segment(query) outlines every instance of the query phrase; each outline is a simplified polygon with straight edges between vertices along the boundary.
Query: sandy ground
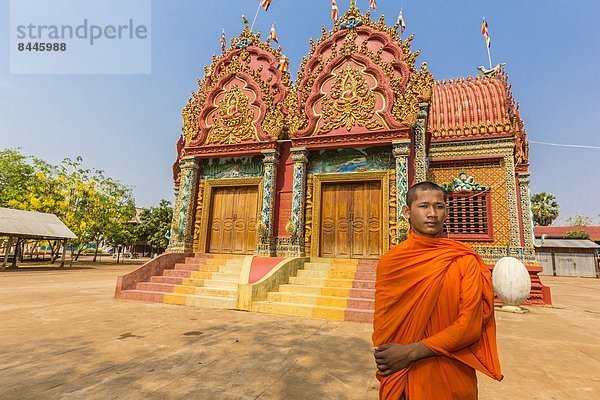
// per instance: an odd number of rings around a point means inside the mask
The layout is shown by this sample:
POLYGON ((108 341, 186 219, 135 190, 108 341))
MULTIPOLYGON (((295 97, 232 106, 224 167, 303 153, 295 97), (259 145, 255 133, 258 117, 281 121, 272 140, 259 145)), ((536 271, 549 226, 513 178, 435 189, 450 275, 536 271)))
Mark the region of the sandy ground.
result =
MULTIPOLYGON (((374 365, 371 353, 371 325, 232 311, 194 308, 118 300, 113 299, 116 276, 130 271, 138 260, 127 260, 128 265, 116 265, 104 257, 104 263, 92 267, 80 262, 76 268, 63 270, 39 268, 0 273, 0 399, 376 399, 378 384, 374 377, 374 365)), ((500 353, 505 380, 499 383, 480 376, 480 399, 545 399, 600 399, 600 279, 544 277, 544 283, 551 285, 555 307, 536 307, 528 315, 497 313, 500 353)))

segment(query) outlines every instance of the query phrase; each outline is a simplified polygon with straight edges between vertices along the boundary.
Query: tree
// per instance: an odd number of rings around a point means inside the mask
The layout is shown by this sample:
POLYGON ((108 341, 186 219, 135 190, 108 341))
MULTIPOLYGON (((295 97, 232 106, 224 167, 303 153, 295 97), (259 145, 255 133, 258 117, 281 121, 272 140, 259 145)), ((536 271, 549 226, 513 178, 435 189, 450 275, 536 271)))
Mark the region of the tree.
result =
POLYGON ((535 225, 547 226, 552 224, 552 222, 559 216, 559 206, 554 195, 542 192, 533 195, 531 199, 531 207, 535 225))
MULTIPOLYGON (((2 150, 0 154, 0 185, 1 191, 0 206, 6 205, 13 208, 56 214, 78 238, 69 241, 72 257, 78 258, 82 250, 90 243, 96 244, 96 250, 102 241, 110 240, 115 241, 117 237, 131 242, 133 235, 125 225, 136 212, 131 188, 111 178, 105 176, 103 171, 83 168, 83 159, 79 156, 74 160, 66 158, 57 166, 53 166, 41 160, 24 156, 15 150, 2 150)), ((52 262, 58 254, 58 249, 53 245, 52 262)))
POLYGON ((4 149, 0 151, 0 207, 9 207, 9 202, 15 199, 19 200, 26 196, 28 189, 36 180, 36 169, 33 162, 40 161, 21 154, 18 149, 4 149))
POLYGON ((589 239, 589 235, 587 232, 583 231, 568 231, 564 236, 564 238, 571 239, 589 239))
POLYGON ((135 237, 133 231, 128 223, 135 214, 135 205, 132 192, 130 188, 110 178, 105 178, 101 170, 94 178, 96 189, 98 193, 98 205, 90 231, 93 243, 97 244, 93 261, 95 262, 97 257, 98 249, 101 243, 106 243, 115 246, 120 244, 124 245, 128 245, 135 241, 135 237))
POLYGON ((571 226, 588 226, 593 224, 593 219, 590 217, 579 214, 576 215, 569 218, 568 217, 567 223, 571 226))
POLYGON ((140 223, 136 229, 137 235, 139 239, 144 240, 152 247, 152 252, 160 253, 168 247, 168 240, 165 236, 171 225, 172 216, 173 210, 170 203, 164 199, 160 201, 158 206, 143 210, 140 216, 140 223))

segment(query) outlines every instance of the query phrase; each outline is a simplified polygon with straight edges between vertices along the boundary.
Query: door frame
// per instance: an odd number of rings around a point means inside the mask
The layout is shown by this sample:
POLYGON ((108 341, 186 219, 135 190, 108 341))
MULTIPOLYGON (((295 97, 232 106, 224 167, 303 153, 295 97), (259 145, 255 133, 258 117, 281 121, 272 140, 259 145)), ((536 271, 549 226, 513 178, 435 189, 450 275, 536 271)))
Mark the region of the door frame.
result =
POLYGON ((347 173, 339 174, 316 174, 312 175, 313 183, 313 195, 312 226, 311 249, 310 254, 314 257, 319 257, 320 251, 321 228, 322 188, 322 183, 353 183, 359 181, 380 181, 381 185, 381 209, 382 213, 381 234, 381 241, 380 246, 381 252, 381 256, 390 249, 389 242, 390 216, 388 202, 390 201, 389 184, 389 175, 388 171, 379 171, 377 172, 347 173))
POLYGON ((210 211, 212 210, 213 192, 213 188, 250 186, 256 186, 258 190, 257 213, 257 225, 258 227, 263 200, 263 177, 258 178, 241 178, 213 179, 203 180, 200 185, 202 192, 202 197, 199 196, 198 207, 202 207, 197 212, 197 217, 200 216, 200 236, 198 242, 198 253, 206 253, 209 245, 208 242, 209 237, 208 232, 209 227, 210 211))

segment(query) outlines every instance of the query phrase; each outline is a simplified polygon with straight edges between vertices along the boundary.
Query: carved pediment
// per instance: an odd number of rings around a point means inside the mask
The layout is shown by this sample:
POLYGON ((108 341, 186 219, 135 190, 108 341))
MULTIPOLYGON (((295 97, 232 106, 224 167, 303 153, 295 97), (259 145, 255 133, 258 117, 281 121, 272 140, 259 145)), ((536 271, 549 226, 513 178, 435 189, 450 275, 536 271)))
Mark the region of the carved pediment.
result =
POLYGON ((198 91, 192 94, 182 112, 183 122, 183 130, 186 141, 186 147, 195 147, 273 141, 278 139, 283 132, 286 113, 283 103, 290 86, 289 73, 276 68, 283 57, 281 48, 273 49, 269 44, 260 41, 260 33, 255 34, 246 27, 239 37, 231 40, 229 48, 220 56, 213 56, 213 64, 205 69, 205 78, 198 81, 198 91))
POLYGON ((337 21, 331 31, 322 30, 322 36, 316 43, 311 39, 311 51, 301 64, 297 84, 286 100, 288 115, 287 121, 292 138, 298 138, 331 134, 362 133, 393 130, 408 131, 415 122, 419 103, 430 99, 433 79, 424 65, 419 72, 414 65, 415 59, 419 52, 410 52, 412 36, 405 40, 399 38, 396 27, 386 26, 382 17, 377 21, 371 21, 369 12, 362 15, 353 4, 347 14, 337 21))

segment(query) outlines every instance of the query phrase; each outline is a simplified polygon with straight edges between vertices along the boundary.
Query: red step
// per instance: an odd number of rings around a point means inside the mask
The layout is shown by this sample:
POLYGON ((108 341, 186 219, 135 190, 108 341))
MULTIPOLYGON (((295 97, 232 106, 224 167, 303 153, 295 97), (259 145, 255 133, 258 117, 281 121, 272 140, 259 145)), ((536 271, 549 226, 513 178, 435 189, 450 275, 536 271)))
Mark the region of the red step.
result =
POLYGON ((209 258, 207 257, 186 257, 185 262, 187 265, 188 263, 195 264, 202 264, 209 258))
POLYGON ((374 281, 376 277, 375 278, 375 273, 371 271, 357 271, 355 274, 355 279, 358 280, 367 280, 374 281))
POLYGON ((357 280, 355 279, 353 283, 353 288, 362 289, 375 289, 375 281, 373 280, 357 280))
POLYGON ((122 298, 129 300, 136 300, 149 302, 162 303, 163 299, 164 293, 155 292, 151 291, 139 290, 123 290, 122 293, 122 298))
POLYGON ((163 275, 164 276, 174 277, 187 278, 191 276, 192 271, 186 270, 179 270, 167 269, 169 270, 164 270, 163 275))
POLYGON ((199 264, 187 263, 176 263, 174 269, 177 270, 197 271, 199 270, 200 266, 199 264))
POLYGON ((374 310, 374 300, 372 299, 351 298, 347 300, 347 309, 357 309, 370 311, 372 313, 374 310))
POLYGON ((373 311, 364 310, 360 309, 354 309, 348 308, 345 312, 345 316, 344 320, 347 321, 365 323, 373 323, 373 311))
POLYGON ((359 298, 370 299, 374 299, 375 295, 375 290, 373 289, 361 289, 353 288, 350 290, 349 297, 352 298, 359 298))
POLYGON ((157 292, 172 293, 174 290, 175 285, 173 284, 160 283, 150 282, 139 282, 136 287, 137 290, 157 292))
POLYGON ((156 283, 169 284, 178 285, 182 284, 182 279, 184 279, 180 277, 160 276, 152 276, 150 280, 150 282, 156 283))

